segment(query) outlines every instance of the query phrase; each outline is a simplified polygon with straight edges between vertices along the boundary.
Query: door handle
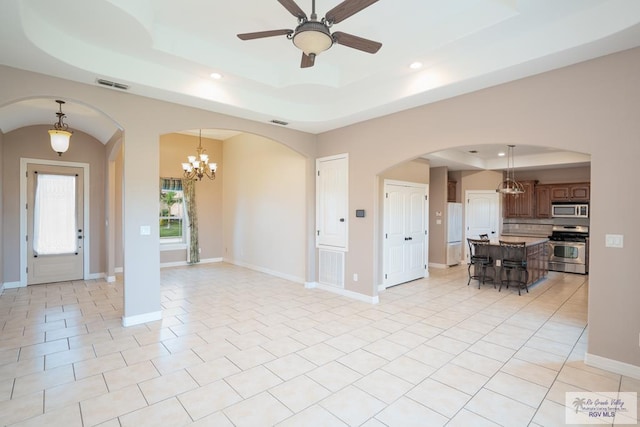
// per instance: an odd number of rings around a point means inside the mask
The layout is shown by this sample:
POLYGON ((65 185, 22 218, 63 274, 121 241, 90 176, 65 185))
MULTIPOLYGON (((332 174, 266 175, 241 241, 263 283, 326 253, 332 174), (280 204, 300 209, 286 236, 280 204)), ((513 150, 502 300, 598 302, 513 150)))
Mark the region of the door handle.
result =
POLYGON ((345 222, 345 219, 344 218, 340 218, 339 221, 341 222, 345 222))
POLYGON ((404 240, 407 241, 412 240, 412 237, 405 237, 404 240))

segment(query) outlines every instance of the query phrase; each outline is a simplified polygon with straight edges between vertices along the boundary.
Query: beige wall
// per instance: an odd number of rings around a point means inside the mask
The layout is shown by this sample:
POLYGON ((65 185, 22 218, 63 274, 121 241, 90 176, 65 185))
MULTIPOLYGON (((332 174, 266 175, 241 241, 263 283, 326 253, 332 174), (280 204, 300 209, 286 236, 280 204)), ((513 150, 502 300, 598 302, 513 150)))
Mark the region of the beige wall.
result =
POLYGON ((115 256, 114 263, 117 270, 121 271, 124 265, 124 254, 123 250, 124 244, 123 226, 124 208, 122 201, 124 192, 123 185, 123 163, 124 161, 123 156, 124 154, 121 148, 117 153, 115 160, 114 177, 115 175, 115 230, 115 256))
POLYGON ((4 137, 2 146, 3 156, 3 174, 2 183, 4 199, 2 214, 4 233, 3 239, 4 249, 4 282, 18 282, 20 278, 20 254, 18 249, 20 242, 20 188, 19 183, 20 159, 25 158, 88 163, 90 168, 90 225, 88 229, 90 240, 89 274, 101 274, 105 272, 105 202, 105 150, 103 145, 91 136, 76 130, 71 139, 69 150, 60 157, 51 149, 48 132, 49 126, 30 126, 7 133, 4 137))
POLYGON ((430 176, 429 221, 429 264, 437 264, 444 265, 446 261, 446 254, 447 200, 447 193, 448 171, 446 167, 431 168, 430 176))
MULTIPOLYGON (((624 191, 610 191, 622 182, 633 182, 636 176, 637 162, 640 157, 640 122, 637 118, 640 111, 640 49, 634 49, 455 98, 390 115, 319 135, 319 156, 326 156, 349 151, 352 172, 349 187, 350 194, 358 194, 358 206, 374 208, 378 206, 376 188, 378 174, 391 166, 424 154, 458 146, 502 142, 524 145, 555 147, 592 154, 591 173, 591 249, 589 315, 589 354, 640 366, 640 349, 637 342, 640 329, 640 310, 636 307, 640 296, 634 264, 640 249, 640 229, 636 216, 640 200, 624 191), (623 234, 625 245, 623 249, 605 248, 604 243, 606 233, 623 234)), ((350 249, 346 261, 346 288, 374 294, 381 281, 368 247, 377 247, 374 217, 370 222, 350 231, 350 249), (360 282, 354 284, 350 279, 354 272, 360 272, 360 282)), ((435 183, 432 173, 431 186, 435 183)))
MULTIPOLYGON (((2 184, 4 181, 2 177, 4 168, 3 167, 4 159, 3 150, 4 133, 0 130, 0 212, 3 212, 4 200, 4 193, 2 184)), ((4 244, 5 238, 4 225, 4 220, 0 220, 0 287, 4 281, 4 244)))
POLYGON ((541 184, 563 183, 580 182, 591 182, 591 170, 590 166, 580 166, 578 167, 574 167, 550 169, 525 171, 518 172, 516 178, 519 180, 537 180, 541 184))
POLYGON ((243 134, 224 141, 223 154, 225 163, 224 196, 223 208, 224 214, 224 258, 238 264, 275 274, 301 283, 305 282, 306 242, 301 236, 305 235, 308 196, 304 179, 308 173, 305 158, 289 148, 269 139, 250 134, 243 134))
MULTIPOLYGON (((197 208, 199 240, 201 251, 200 256, 201 260, 205 260, 223 257, 222 243, 223 229, 222 219, 224 167, 222 146, 224 142, 202 137, 202 144, 211 161, 217 163, 218 167, 215 180, 210 180, 206 178, 196 182, 196 204, 197 208)), ((182 178, 182 173, 181 163, 187 160, 187 156, 196 154, 196 149, 199 137, 175 133, 160 136, 160 177, 182 178)), ((187 249, 168 251, 161 251, 160 256, 161 263, 185 262, 187 258, 187 249)))

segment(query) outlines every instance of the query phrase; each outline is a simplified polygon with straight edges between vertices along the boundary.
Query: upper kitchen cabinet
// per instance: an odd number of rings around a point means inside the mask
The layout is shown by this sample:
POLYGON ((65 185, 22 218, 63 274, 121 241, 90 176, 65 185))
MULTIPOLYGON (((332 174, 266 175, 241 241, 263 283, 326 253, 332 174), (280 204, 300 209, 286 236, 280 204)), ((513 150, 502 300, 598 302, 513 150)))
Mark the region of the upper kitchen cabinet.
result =
POLYGON ((590 183, 572 183, 570 184, 555 184, 550 186, 550 202, 588 202, 590 198, 590 183))
POLYGON ((447 186, 447 201, 450 202, 456 202, 457 182, 453 180, 449 180, 447 186))
POLYGON ((535 196, 536 200, 535 209, 537 218, 552 218, 551 203, 551 191, 552 187, 548 185, 537 185, 535 188, 535 196))
POLYGON ((505 194, 503 201, 503 210, 505 218, 535 218, 535 185, 537 181, 532 180, 530 181, 519 181, 522 185, 525 191, 521 194, 505 194))

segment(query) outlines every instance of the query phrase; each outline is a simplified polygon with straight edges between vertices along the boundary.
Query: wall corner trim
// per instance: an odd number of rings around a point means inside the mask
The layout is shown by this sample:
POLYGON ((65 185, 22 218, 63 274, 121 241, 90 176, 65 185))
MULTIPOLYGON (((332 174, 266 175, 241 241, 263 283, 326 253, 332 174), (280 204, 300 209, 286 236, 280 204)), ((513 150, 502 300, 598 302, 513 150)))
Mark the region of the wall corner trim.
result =
POLYGON ((637 379, 640 379, 640 367, 623 362, 588 353, 586 353, 584 361, 587 365, 616 373, 622 375, 637 379))
POLYGON ((149 322, 160 320, 162 319, 162 311, 154 311, 156 312, 151 312, 138 315, 130 316, 122 316, 122 326, 127 327, 132 326, 149 322))

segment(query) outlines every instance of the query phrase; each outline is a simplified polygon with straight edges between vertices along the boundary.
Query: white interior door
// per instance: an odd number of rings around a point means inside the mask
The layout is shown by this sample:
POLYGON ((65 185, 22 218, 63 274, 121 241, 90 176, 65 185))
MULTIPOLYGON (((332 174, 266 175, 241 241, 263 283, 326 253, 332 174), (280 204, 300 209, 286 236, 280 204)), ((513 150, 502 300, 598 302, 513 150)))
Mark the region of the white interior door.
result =
POLYGON ((316 165, 317 170, 316 183, 316 222, 317 226, 316 239, 317 246, 343 250, 347 250, 348 222, 348 155, 341 155, 317 159, 316 165))
POLYGON ((28 163, 27 170, 27 285, 74 280, 81 280, 84 276, 84 172, 82 168, 74 167, 34 164, 28 163))
POLYGON ((480 234, 488 234, 490 238, 495 238, 499 236, 499 227, 500 223, 499 212, 499 193, 487 190, 488 191, 466 191, 466 232, 464 248, 466 256, 465 257, 468 261, 468 248, 466 242, 466 238, 478 238, 480 234))
POLYGON ((426 249, 426 201, 427 187, 423 184, 393 182, 385 181, 384 217, 383 280, 384 287, 387 287, 425 277, 427 260, 426 249))

